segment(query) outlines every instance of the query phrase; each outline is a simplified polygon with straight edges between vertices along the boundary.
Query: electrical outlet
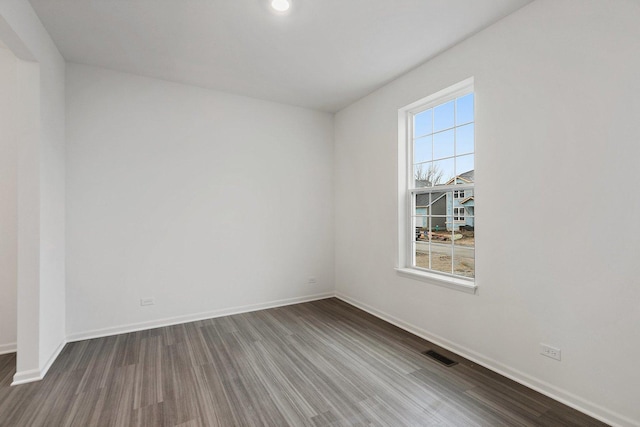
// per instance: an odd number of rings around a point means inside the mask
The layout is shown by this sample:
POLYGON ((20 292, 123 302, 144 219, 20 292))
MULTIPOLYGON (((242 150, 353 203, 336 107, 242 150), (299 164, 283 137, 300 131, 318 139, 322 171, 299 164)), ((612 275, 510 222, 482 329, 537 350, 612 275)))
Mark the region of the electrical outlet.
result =
POLYGON ((548 345, 540 343, 540 347, 541 345, 541 350, 540 354, 541 354, 547 357, 560 361, 561 359, 561 350, 557 348, 552 347, 548 345))
POLYGON ((317 282, 317 278, 315 277, 309 277, 308 280, 308 284, 316 284, 317 282))
POLYGON ((140 305, 143 306, 147 306, 154 305, 155 303, 154 298, 144 298, 140 299, 140 305))

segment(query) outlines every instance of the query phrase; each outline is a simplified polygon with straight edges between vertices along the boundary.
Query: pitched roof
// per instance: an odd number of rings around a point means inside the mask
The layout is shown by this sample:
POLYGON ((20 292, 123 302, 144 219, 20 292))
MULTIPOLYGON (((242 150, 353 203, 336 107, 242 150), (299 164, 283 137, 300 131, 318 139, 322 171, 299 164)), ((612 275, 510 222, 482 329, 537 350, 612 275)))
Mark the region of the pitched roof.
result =
POLYGON ((471 170, 469 171, 468 171, 459 175, 459 177, 467 180, 471 182, 474 182, 474 174, 475 170, 471 170))
POLYGON ((460 179, 466 182, 467 183, 473 183, 474 181, 474 170, 471 170, 456 176, 452 178, 448 181, 447 181, 446 185, 448 185, 452 183, 458 179, 460 179))
POLYGON ((474 196, 472 195, 470 196, 465 198, 458 203, 463 204, 464 204, 470 201, 474 200, 474 196))

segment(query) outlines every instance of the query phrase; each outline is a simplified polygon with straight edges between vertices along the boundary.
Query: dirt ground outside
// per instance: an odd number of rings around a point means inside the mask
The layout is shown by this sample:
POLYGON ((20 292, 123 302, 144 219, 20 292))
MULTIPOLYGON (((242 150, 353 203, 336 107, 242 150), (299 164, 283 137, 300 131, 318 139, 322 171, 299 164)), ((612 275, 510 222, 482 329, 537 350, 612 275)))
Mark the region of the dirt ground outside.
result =
POLYGON ((416 241, 416 266, 433 270, 466 277, 475 277, 475 256, 474 252, 475 242, 474 229, 461 229, 453 232, 444 230, 440 231, 429 231, 426 229, 421 229, 416 241), (453 258, 451 254, 451 243, 453 239, 453 258), (461 248, 456 251, 456 247, 461 248))
MULTIPOLYGON (((429 264, 429 252, 418 252, 417 250, 415 258, 417 267, 421 267, 451 274, 452 270, 452 259, 451 255, 440 254, 434 252, 432 253, 431 268, 429 264)), ((471 278, 475 277, 475 262, 474 258, 457 256, 454 256, 453 274, 471 278)))

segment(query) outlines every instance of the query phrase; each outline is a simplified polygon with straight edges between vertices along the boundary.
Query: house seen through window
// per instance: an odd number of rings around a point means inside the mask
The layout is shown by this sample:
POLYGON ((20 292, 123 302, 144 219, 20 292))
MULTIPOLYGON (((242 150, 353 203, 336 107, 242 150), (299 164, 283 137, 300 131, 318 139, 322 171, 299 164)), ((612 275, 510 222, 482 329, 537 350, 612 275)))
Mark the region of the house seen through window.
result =
POLYGON ((475 182, 474 95, 472 87, 467 87, 431 100, 409 112, 407 116, 409 167, 411 176, 408 180, 407 194, 410 199, 409 224, 412 238, 407 267, 456 278, 473 280, 475 276, 475 237, 474 186, 475 182))

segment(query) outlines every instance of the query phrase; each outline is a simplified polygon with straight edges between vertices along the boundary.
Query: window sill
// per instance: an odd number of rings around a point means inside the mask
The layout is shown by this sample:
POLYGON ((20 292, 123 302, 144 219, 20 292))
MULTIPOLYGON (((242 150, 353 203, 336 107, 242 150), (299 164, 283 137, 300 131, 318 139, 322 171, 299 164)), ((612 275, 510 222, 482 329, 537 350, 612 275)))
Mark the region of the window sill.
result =
POLYGON ((431 273, 409 268, 395 268, 398 275, 412 279, 421 281, 471 294, 475 294, 477 290, 477 286, 474 282, 452 277, 446 277, 431 273))

